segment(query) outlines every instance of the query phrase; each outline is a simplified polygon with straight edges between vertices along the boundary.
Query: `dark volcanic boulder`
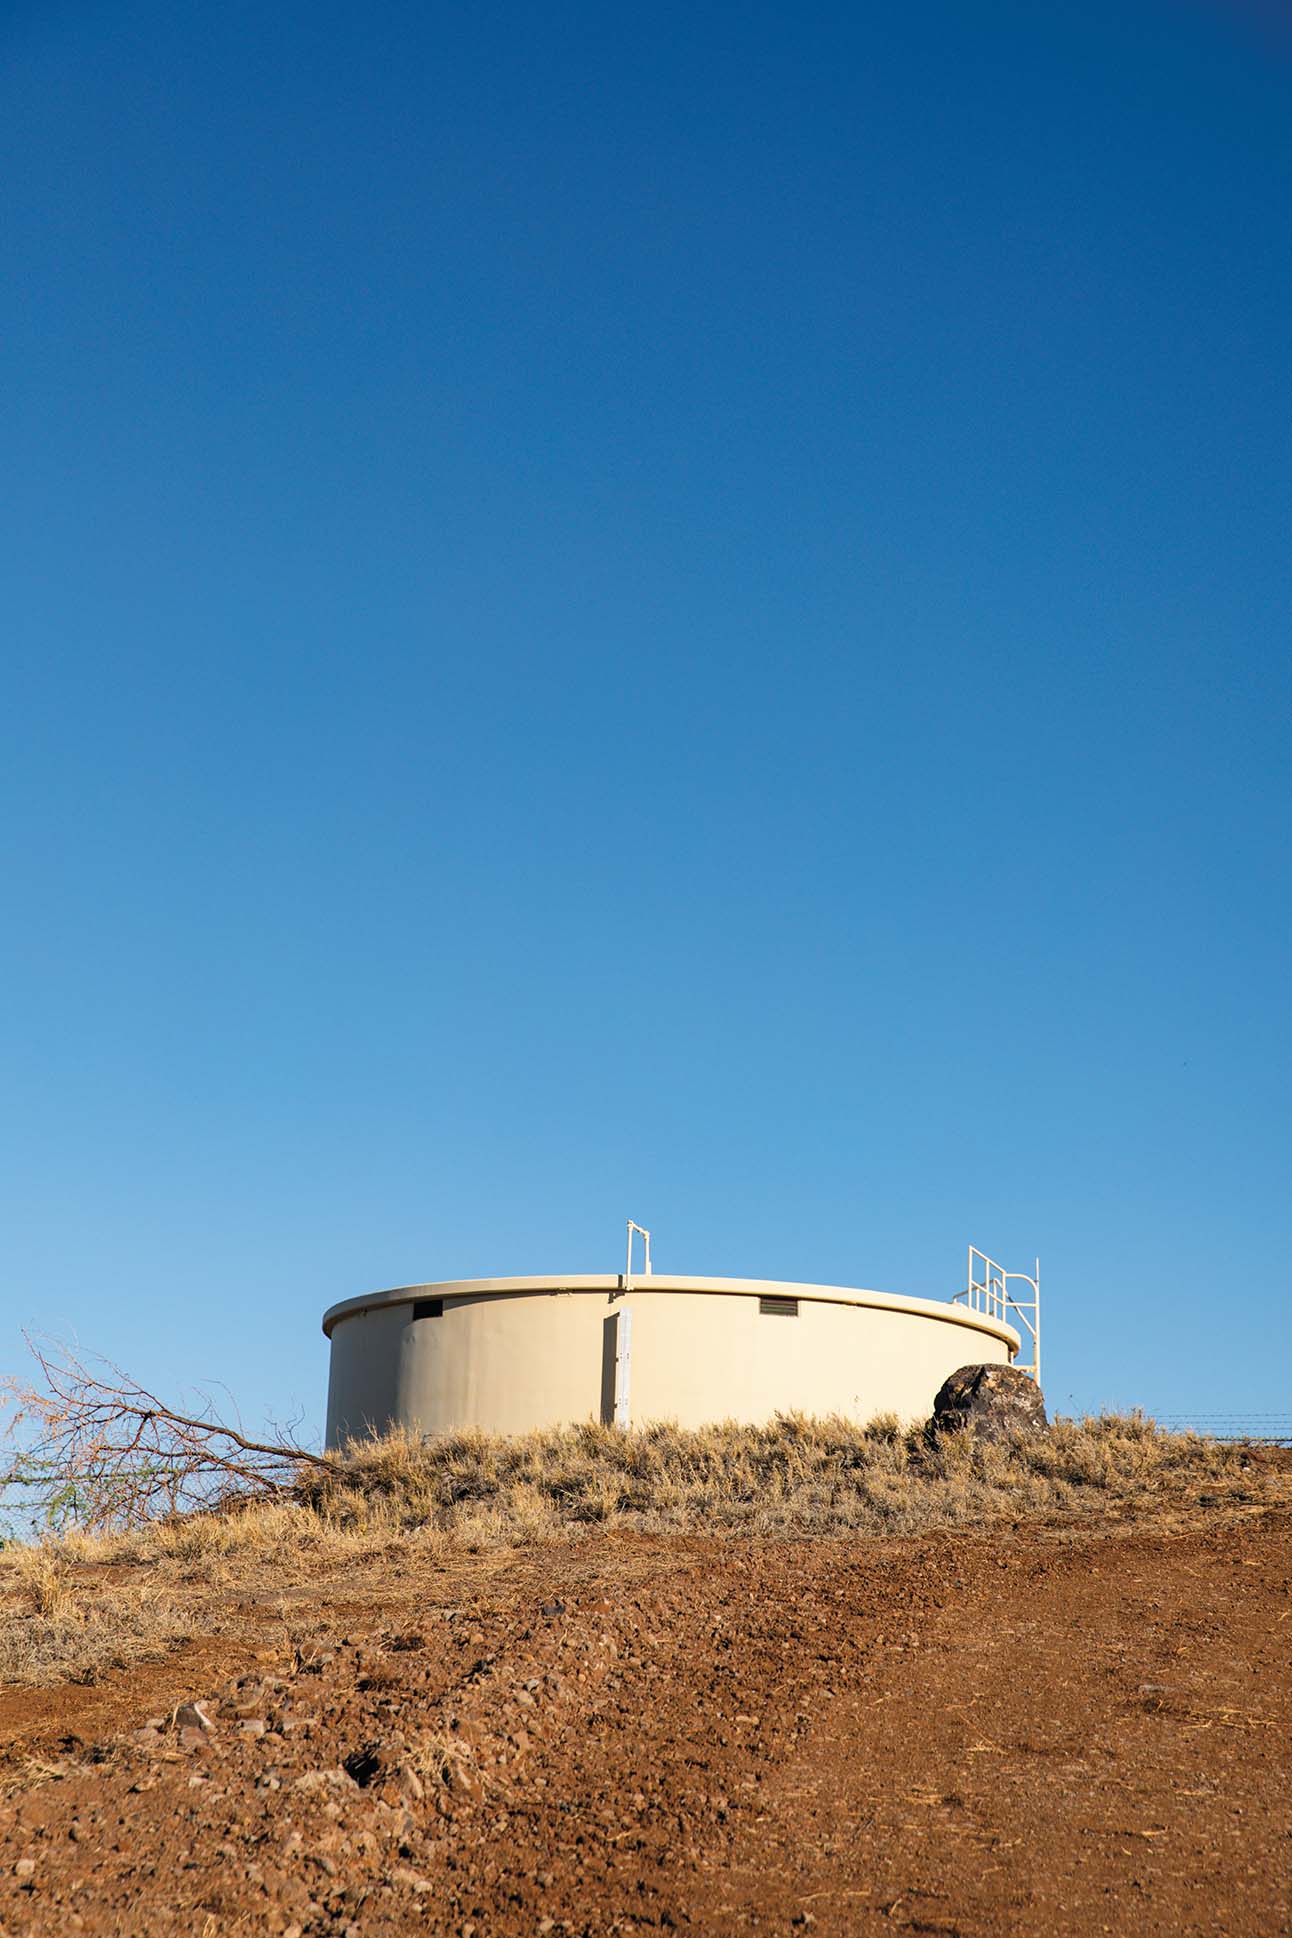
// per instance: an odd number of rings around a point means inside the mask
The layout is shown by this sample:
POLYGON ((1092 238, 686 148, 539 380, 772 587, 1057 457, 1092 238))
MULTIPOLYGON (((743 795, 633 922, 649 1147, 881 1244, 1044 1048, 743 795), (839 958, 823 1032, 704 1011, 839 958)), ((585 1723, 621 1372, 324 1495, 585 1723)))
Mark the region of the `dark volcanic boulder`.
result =
POLYGON ((1025 1373, 1011 1366, 998 1364, 970 1364, 951 1374, 936 1395, 930 1429, 933 1434, 957 1430, 972 1424, 981 1440, 1000 1441, 1016 1435, 1046 1431, 1049 1426, 1040 1385, 1025 1373))

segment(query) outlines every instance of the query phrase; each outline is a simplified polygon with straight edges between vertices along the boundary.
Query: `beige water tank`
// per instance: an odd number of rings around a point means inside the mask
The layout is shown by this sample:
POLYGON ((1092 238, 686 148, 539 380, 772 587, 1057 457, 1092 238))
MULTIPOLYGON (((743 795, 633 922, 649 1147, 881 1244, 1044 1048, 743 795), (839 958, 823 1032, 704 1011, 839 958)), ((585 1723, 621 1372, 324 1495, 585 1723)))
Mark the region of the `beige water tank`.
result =
POLYGON ((329 1447, 396 1427, 427 1435, 467 1427, 509 1434, 589 1420, 635 1426, 664 1420, 691 1428, 726 1420, 761 1425, 780 1413, 843 1417, 862 1424, 883 1413, 911 1422, 928 1417, 936 1390, 954 1369, 969 1362, 1009 1363, 1019 1351, 1019 1337, 1009 1326, 963 1306, 854 1288, 743 1279, 654 1275, 645 1277, 560 1276, 458 1281, 401 1287, 344 1301, 325 1312, 322 1329, 332 1342, 326 1439, 329 1447))

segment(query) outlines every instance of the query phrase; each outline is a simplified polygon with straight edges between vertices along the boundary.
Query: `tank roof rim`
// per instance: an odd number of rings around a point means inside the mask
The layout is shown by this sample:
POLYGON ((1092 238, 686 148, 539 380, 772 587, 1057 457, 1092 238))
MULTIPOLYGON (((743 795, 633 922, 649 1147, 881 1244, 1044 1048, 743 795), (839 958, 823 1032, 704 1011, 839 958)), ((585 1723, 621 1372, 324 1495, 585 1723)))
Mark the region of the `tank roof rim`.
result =
MULTIPOLYGON (((631 1278, 631 1294, 666 1292, 745 1296, 760 1295, 891 1310, 957 1324, 1005 1341, 1016 1355, 1022 1345, 1019 1334, 1011 1327, 980 1312, 952 1302, 857 1287, 804 1282, 654 1273, 631 1278)), ((527 1276, 414 1283, 373 1291, 334 1303, 322 1314, 322 1331, 329 1340, 336 1322, 372 1310, 425 1298, 459 1297, 472 1295, 519 1296, 536 1293, 623 1291, 623 1274, 548 1274, 527 1276)))

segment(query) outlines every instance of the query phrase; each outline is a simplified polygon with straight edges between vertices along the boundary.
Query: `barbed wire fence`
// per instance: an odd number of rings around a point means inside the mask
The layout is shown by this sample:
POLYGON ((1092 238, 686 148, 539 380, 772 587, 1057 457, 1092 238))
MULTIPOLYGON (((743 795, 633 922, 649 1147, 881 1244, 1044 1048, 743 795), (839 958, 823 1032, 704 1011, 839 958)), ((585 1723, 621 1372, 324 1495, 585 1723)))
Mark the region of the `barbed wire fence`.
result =
POLYGON ((1230 1441, 1250 1441, 1283 1446, 1292 1445, 1292 1413, 1209 1413, 1197 1412, 1174 1414, 1151 1412, 1159 1427, 1171 1432, 1195 1432, 1209 1438, 1230 1441))

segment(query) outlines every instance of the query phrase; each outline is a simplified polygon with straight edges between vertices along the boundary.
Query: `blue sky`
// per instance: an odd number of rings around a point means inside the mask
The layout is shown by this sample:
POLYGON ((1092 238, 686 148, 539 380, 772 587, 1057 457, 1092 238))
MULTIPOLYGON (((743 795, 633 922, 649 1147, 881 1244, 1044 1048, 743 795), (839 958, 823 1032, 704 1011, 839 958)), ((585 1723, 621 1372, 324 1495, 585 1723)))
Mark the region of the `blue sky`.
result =
POLYGON ((1011 1263, 1044 1262, 1049 1398, 1062 1410, 1139 1402, 1167 1413, 1287 1411, 1289 1268, 1288 790, 1292 35, 1261 8, 1195 4, 604 7, 71 4, 8 7, 0 35, 5 636, 0 801, 5 855, 0 1250, 5 1359, 18 1364, 23 1326, 74 1337, 166 1389, 222 1380, 250 1420, 324 1410, 323 1306, 370 1287, 453 1275, 616 1268, 626 1215, 653 1227, 657 1269, 832 1280, 937 1296, 956 1289, 969 1239, 1011 1263))

